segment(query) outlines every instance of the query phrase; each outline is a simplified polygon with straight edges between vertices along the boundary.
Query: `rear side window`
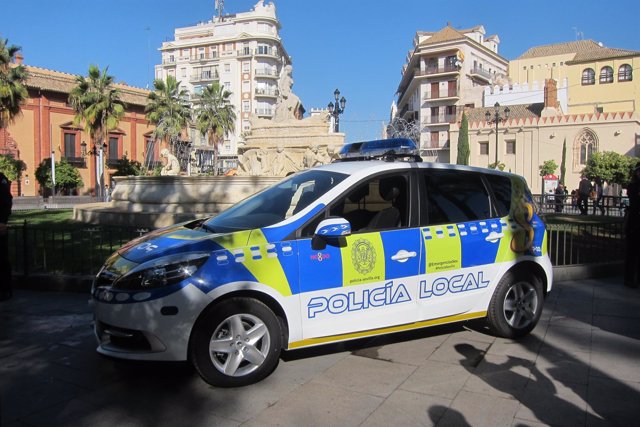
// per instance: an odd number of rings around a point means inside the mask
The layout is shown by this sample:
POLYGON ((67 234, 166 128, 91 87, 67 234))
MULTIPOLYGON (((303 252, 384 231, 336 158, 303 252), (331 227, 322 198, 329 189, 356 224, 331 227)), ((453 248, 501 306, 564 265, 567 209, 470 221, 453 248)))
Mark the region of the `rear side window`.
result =
POLYGON ((421 225, 432 225, 450 223, 457 223, 491 218, 491 206, 490 199, 480 174, 472 172, 465 172, 449 170, 427 170, 423 176, 426 193, 426 204, 423 198, 421 209, 421 225))
POLYGON ((510 204, 512 192, 512 188, 511 180, 507 177, 497 175, 487 174, 486 177, 492 189, 495 198, 496 208, 500 217, 503 217, 508 215, 510 211, 510 204))

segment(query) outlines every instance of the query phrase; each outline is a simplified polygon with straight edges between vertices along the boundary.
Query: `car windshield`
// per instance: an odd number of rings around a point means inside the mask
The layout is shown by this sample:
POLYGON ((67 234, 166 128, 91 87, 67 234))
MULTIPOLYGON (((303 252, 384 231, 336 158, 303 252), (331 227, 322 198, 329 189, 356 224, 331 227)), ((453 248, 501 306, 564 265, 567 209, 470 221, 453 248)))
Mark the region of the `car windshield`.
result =
POLYGON ((203 228, 216 233, 220 233, 259 228, 269 226, 284 220, 302 210, 345 179, 347 175, 339 173, 319 170, 307 170, 295 174, 272 186, 250 197, 203 223, 203 228))

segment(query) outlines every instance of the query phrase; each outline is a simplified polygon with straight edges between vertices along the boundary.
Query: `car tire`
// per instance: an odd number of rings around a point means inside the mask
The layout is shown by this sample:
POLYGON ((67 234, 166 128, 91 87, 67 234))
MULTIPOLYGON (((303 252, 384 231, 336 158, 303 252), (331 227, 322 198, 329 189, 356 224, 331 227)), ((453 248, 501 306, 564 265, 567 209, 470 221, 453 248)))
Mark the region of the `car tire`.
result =
POLYGON ((282 330, 278 318, 270 308, 260 301, 250 298, 234 297, 213 305, 206 310, 196 323, 190 342, 190 359, 199 375, 209 384, 221 387, 233 387, 249 385, 258 382, 270 374, 278 366, 282 343, 282 330))
POLYGON ((527 278, 525 275, 508 272, 500 281, 495 290, 490 303, 486 319, 488 327, 494 335, 505 338, 517 338, 529 334, 536 326, 541 315, 544 297, 540 280, 533 276, 527 278))

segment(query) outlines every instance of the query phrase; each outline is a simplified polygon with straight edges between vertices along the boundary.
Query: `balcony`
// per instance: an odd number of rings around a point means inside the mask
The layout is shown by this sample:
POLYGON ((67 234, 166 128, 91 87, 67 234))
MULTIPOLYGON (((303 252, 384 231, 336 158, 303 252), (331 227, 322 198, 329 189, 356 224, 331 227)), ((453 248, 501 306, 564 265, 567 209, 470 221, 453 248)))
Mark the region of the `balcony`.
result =
POLYGON ((86 164, 85 159, 84 157, 80 157, 64 156, 63 159, 69 164, 76 167, 81 168, 86 168, 86 164))
POLYGON ((469 73, 472 78, 477 78, 486 82, 489 83, 492 81, 494 75, 491 73, 483 69, 478 67, 474 67, 469 73))
POLYGON ((442 67, 436 66, 429 66, 425 69, 416 69, 415 74, 416 77, 427 76, 440 76, 450 74, 456 74, 459 72, 459 68, 454 65, 446 65, 442 67))
POLYGON ((212 72, 202 72, 200 73, 194 74, 190 76, 189 81, 192 83, 203 82, 210 81, 219 80, 219 77, 218 73, 212 72))
POLYGON ((277 71, 276 70, 266 69, 256 69, 255 72, 255 76, 258 77, 278 78, 279 76, 277 71))
POLYGON ((443 125, 457 122, 457 114, 439 114, 441 115, 430 116, 426 116, 423 121, 423 125, 443 125))
POLYGON ((193 57, 190 61, 191 63, 204 62, 213 60, 218 58, 217 52, 212 52, 207 54, 203 53, 200 53, 193 57))
POLYGON ((170 57, 162 60, 162 64, 165 65, 175 65, 176 61, 174 57, 170 57))
POLYGON ((270 97, 277 98, 279 94, 279 90, 276 88, 256 88, 255 91, 255 95, 261 97, 270 97))
POLYGON ((242 49, 237 51, 237 56, 240 57, 248 57, 252 56, 251 49, 249 48, 244 48, 242 49))
POLYGON ((275 109, 273 108, 256 108, 255 110, 255 114, 259 116, 273 117, 275 113, 275 109))
POLYGON ((438 91, 439 92, 427 92, 423 98, 424 101, 447 100, 456 100, 460 98, 459 90, 456 88, 454 89, 450 89, 442 92, 438 91))
POLYGON ((257 56, 264 56, 266 57, 279 58, 277 49, 269 48, 259 48, 261 47, 254 49, 254 55, 257 56))

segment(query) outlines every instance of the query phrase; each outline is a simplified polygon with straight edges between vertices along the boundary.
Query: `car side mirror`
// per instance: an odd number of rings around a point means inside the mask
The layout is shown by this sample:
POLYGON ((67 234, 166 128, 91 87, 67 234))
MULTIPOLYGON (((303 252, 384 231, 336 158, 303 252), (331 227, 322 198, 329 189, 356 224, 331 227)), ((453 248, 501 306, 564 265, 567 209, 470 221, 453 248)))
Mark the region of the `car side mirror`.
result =
POLYGON ((346 219, 339 217, 332 218, 328 218, 320 222, 316 228, 314 235, 327 238, 335 238, 347 236, 351 234, 351 224, 346 219))
POLYGON ((346 219, 337 217, 338 218, 329 218, 321 221, 316 228, 315 232, 312 239, 312 250, 324 250, 328 244, 339 247, 346 247, 346 241, 345 236, 351 235, 351 225, 346 219))

